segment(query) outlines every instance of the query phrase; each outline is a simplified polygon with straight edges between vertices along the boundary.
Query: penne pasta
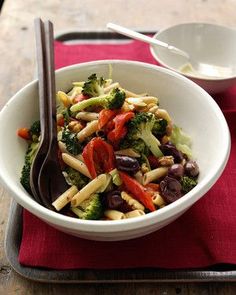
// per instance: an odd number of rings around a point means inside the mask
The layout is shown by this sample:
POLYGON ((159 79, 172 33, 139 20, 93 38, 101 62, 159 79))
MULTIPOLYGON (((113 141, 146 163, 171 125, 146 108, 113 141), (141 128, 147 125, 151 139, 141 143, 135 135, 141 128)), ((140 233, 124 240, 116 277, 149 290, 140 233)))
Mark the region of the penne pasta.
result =
POLYGON ((155 104, 153 103, 151 103, 147 105, 147 110, 150 114, 151 113, 155 114, 159 107, 155 104))
POLYGON ((122 89, 125 93, 127 98, 130 97, 141 97, 145 96, 145 93, 139 94, 137 94, 133 92, 126 89, 122 89))
POLYGON ((59 211, 69 203, 73 197, 78 191, 77 187, 74 185, 73 185, 55 200, 52 204, 54 206, 57 211, 59 211))
POLYGON ((134 105, 130 104, 129 103, 125 101, 123 104, 122 108, 120 109, 124 112, 133 111, 135 109, 134 105))
POLYGON ((77 135, 78 140, 82 142, 83 141, 88 137, 94 133, 98 130, 98 120, 94 120, 94 121, 87 123, 86 127, 81 130, 77 135))
POLYGON ((76 81, 71 83, 74 84, 72 85, 79 87, 83 87, 84 85, 84 81, 76 81))
POLYGON ((170 116, 166 110, 162 109, 158 109, 155 114, 158 118, 160 118, 164 119, 169 123, 173 122, 172 121, 170 117, 170 116))
POLYGON ((63 103, 65 107, 68 107, 71 103, 70 99, 66 93, 62 91, 58 91, 57 94, 57 98, 63 103))
POLYGON ((127 148, 129 149, 124 149, 116 151, 115 152, 116 155, 121 155, 133 157, 138 158, 140 157, 140 154, 136 152, 136 151, 131 148, 127 148))
POLYGON ((86 165, 83 162, 71 155, 66 153, 62 153, 62 160, 69 166, 78 171, 89 178, 91 178, 91 176, 86 165))
POLYGON ((95 193, 105 186, 107 183, 107 175, 105 174, 100 174, 99 176, 94 179, 81 189, 78 193, 74 195, 71 201, 71 203, 72 207, 76 207, 89 197, 91 195, 95 193))
POLYGON ((148 96, 144 96, 142 97, 130 97, 126 98, 126 101, 131 104, 136 105, 134 106, 144 107, 151 104, 152 107, 157 105, 158 101, 159 100, 155 97, 148 96))
POLYGON ((120 86, 121 85, 117 82, 113 83, 108 86, 104 88, 104 93, 108 93, 110 91, 115 88, 119 88, 120 86))
POLYGON ((152 200, 154 204, 155 205, 159 207, 165 206, 165 202, 164 200, 158 192, 157 192, 152 196, 152 200))
POLYGON ((149 104, 151 103, 158 104, 158 98, 153 96, 143 96, 138 98, 144 102, 144 103, 149 104))
POLYGON ((62 153, 66 153, 70 155, 78 160, 81 160, 79 161, 84 162, 84 160, 82 154, 74 155, 73 155, 67 151, 65 143, 64 143, 61 141, 58 142, 59 149, 61 152, 62 153))
POLYGON ((82 112, 79 112, 76 116, 77 119, 80 119, 86 121, 90 122, 88 121, 98 120, 99 116, 99 113, 91 112, 86 112, 80 111, 82 112))
POLYGON ((127 193, 124 191, 122 191, 121 194, 122 199, 126 201, 129 206, 131 206, 131 208, 135 210, 136 209, 144 211, 145 209, 145 207, 139 202, 127 193))
POLYGON ((139 210, 138 209, 125 213, 125 218, 132 218, 141 216, 145 215, 145 212, 143 210, 139 210))
POLYGON ((61 142, 63 141, 58 141, 58 145, 59 149, 61 152, 62 153, 68 153, 68 151, 67 151, 65 143, 61 142))
POLYGON ((108 219, 115 220, 119 220, 124 219, 126 218, 124 213, 116 210, 107 210, 105 211, 104 212, 104 216, 108 218, 108 219))
POLYGON ((168 169, 167 167, 160 167, 158 168, 157 168, 145 173, 143 177, 143 184, 145 185, 151 182, 156 181, 162 177, 166 175, 167 175, 168 169))
POLYGON ((70 98, 71 102, 74 103, 74 99, 79 95, 82 93, 82 86, 74 86, 72 90, 68 93, 67 94, 70 98))
POLYGON ((127 102, 130 104, 135 106, 136 107, 141 107, 139 108, 143 107, 146 107, 147 105, 148 104, 143 101, 138 97, 130 97, 126 99, 126 103, 127 102))
POLYGON ((141 171, 139 171, 134 174, 134 178, 141 184, 143 185, 143 175, 141 171))
POLYGON ((84 160, 82 154, 79 154, 74 157, 84 163, 84 160))

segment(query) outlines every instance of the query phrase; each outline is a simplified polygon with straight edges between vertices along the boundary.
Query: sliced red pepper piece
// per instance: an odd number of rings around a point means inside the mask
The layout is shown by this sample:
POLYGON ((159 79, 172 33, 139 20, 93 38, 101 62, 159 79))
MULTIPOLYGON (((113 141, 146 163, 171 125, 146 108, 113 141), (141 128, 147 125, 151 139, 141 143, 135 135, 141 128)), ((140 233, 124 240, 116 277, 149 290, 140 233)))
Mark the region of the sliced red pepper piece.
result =
POLYGON ((108 133, 108 137, 109 141, 113 142, 116 144, 126 135, 127 131, 127 129, 125 125, 130 119, 134 117, 134 113, 130 111, 120 114, 116 115, 116 116, 113 120, 113 121, 115 124, 115 128, 111 131, 108 133))
POLYGON ((85 147, 82 154, 85 163, 92 177, 92 178, 96 178, 98 174, 111 171, 115 168, 115 157, 114 153, 113 148, 110 144, 106 143, 102 138, 98 137, 96 137, 91 140, 85 147))
POLYGON ((93 179, 94 178, 97 176, 97 172, 96 172, 94 160, 93 155, 93 144, 92 139, 84 148, 82 154, 84 161, 93 179))
POLYGON ((143 186, 140 183, 124 172, 119 171, 119 173, 124 185, 126 188, 132 195, 135 198, 139 201, 147 208, 151 211, 155 211, 156 210, 154 205, 152 201, 152 194, 143 186))
POLYGON ((102 128, 115 117, 117 113, 117 111, 108 109, 103 109, 99 112, 98 127, 100 129, 102 128))
POLYGON ((116 139, 115 132, 112 132, 113 130, 109 132, 107 136, 108 140, 112 143, 113 146, 118 146, 119 143, 122 138, 124 138, 127 133, 127 129, 125 125, 120 132, 120 136, 118 140, 117 137, 116 139))

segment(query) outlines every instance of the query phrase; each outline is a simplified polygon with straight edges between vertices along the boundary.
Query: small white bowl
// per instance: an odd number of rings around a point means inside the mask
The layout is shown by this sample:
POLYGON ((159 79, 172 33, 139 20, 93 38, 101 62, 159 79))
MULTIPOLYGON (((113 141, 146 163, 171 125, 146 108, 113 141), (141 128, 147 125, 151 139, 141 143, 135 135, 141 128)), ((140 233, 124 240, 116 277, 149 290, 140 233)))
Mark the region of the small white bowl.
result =
POLYGON ((170 51, 159 46, 150 46, 151 53, 160 65, 175 71, 187 77, 195 82, 211 94, 225 91, 230 87, 236 84, 236 30, 224 26, 204 23, 183 23, 161 30, 154 35, 154 38, 167 43, 185 51, 196 61, 208 64, 225 67, 232 67, 234 70, 232 75, 228 77, 223 77, 218 78, 210 77, 201 77, 194 74, 180 72, 181 67, 185 61, 182 57, 171 52, 170 51))
POLYGON ((180 126, 192 137, 194 154, 200 168, 199 184, 187 194, 175 202, 159 210, 140 217, 117 221, 86 221, 70 217, 51 211, 40 205, 24 190, 19 181, 27 144, 15 134, 18 127, 29 126, 35 120, 39 118, 38 109, 37 79, 27 85, 12 97, 0 113, 0 136, 1 140, 0 151, 0 179, 11 196, 22 206, 52 226, 69 234, 93 240, 104 240, 108 241, 123 240, 139 237, 155 231, 173 221, 182 214, 208 191, 220 176, 226 164, 229 155, 230 145, 230 136, 226 121, 220 109, 214 100, 200 87, 188 79, 172 71, 153 65, 138 62, 109 60, 111 61, 98 61, 75 65, 58 70, 56 74, 57 90, 68 91, 71 87, 71 82, 85 80, 90 74, 95 73, 99 76, 108 77, 111 71, 114 81, 119 81, 123 87, 138 93, 147 92, 160 98, 161 107, 167 109, 176 124, 180 126))

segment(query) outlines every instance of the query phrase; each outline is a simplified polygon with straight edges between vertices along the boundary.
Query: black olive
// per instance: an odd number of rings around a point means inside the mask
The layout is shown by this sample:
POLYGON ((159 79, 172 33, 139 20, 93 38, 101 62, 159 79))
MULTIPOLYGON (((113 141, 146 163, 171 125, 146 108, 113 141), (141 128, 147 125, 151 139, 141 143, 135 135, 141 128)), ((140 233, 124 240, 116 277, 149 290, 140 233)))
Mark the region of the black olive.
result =
POLYGON ((187 175, 191 177, 196 177, 199 173, 199 169, 198 165, 195 161, 191 160, 186 163, 184 169, 185 167, 185 171, 186 175, 187 175))
POLYGON ((180 183, 177 179, 167 176, 160 182, 161 197, 162 196, 166 203, 171 203, 177 200, 181 197, 182 197, 181 188, 182 188, 180 183))
POLYGON ((119 191, 112 191, 108 192, 105 196, 105 206, 110 209, 119 209, 119 207, 123 205, 124 201, 121 196, 121 192, 119 191))
POLYGON ((120 155, 116 155, 116 166, 118 170, 124 171, 126 172, 135 174, 140 168, 140 166, 138 160, 136 158, 127 156, 120 155))
POLYGON ((184 158, 182 152, 177 149, 174 144, 173 144, 169 142, 168 143, 161 145, 160 148, 164 155, 167 156, 173 156, 174 158, 175 163, 181 163, 184 158))
POLYGON ((184 174, 184 169, 183 165, 179 164, 173 164, 169 169, 168 171, 168 175, 177 179, 180 179, 184 174))

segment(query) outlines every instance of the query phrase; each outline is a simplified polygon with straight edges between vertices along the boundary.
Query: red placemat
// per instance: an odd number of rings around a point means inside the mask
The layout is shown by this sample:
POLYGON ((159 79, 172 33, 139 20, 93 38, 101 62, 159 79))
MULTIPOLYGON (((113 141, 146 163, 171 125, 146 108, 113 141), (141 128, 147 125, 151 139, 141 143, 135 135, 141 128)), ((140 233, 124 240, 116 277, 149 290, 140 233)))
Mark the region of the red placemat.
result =
MULTIPOLYGON (((230 128, 232 140, 232 146, 230 158, 225 170, 220 178, 210 191, 177 220, 159 231, 137 239, 119 242, 106 242, 90 241, 67 235, 51 227, 27 211, 23 211, 23 234, 19 254, 19 262, 23 265, 56 269, 73 269, 84 268, 101 269, 147 267, 156 267, 173 269, 182 268, 199 268, 221 263, 227 263, 236 264, 236 187, 235 183, 236 177, 236 87, 231 89, 226 93, 219 95, 215 98, 224 112, 230 128)), ((55 60, 57 68, 71 64, 98 59, 129 59, 155 63, 149 51, 148 45, 135 41, 125 44, 113 45, 65 45, 59 42, 55 42, 55 60)))

